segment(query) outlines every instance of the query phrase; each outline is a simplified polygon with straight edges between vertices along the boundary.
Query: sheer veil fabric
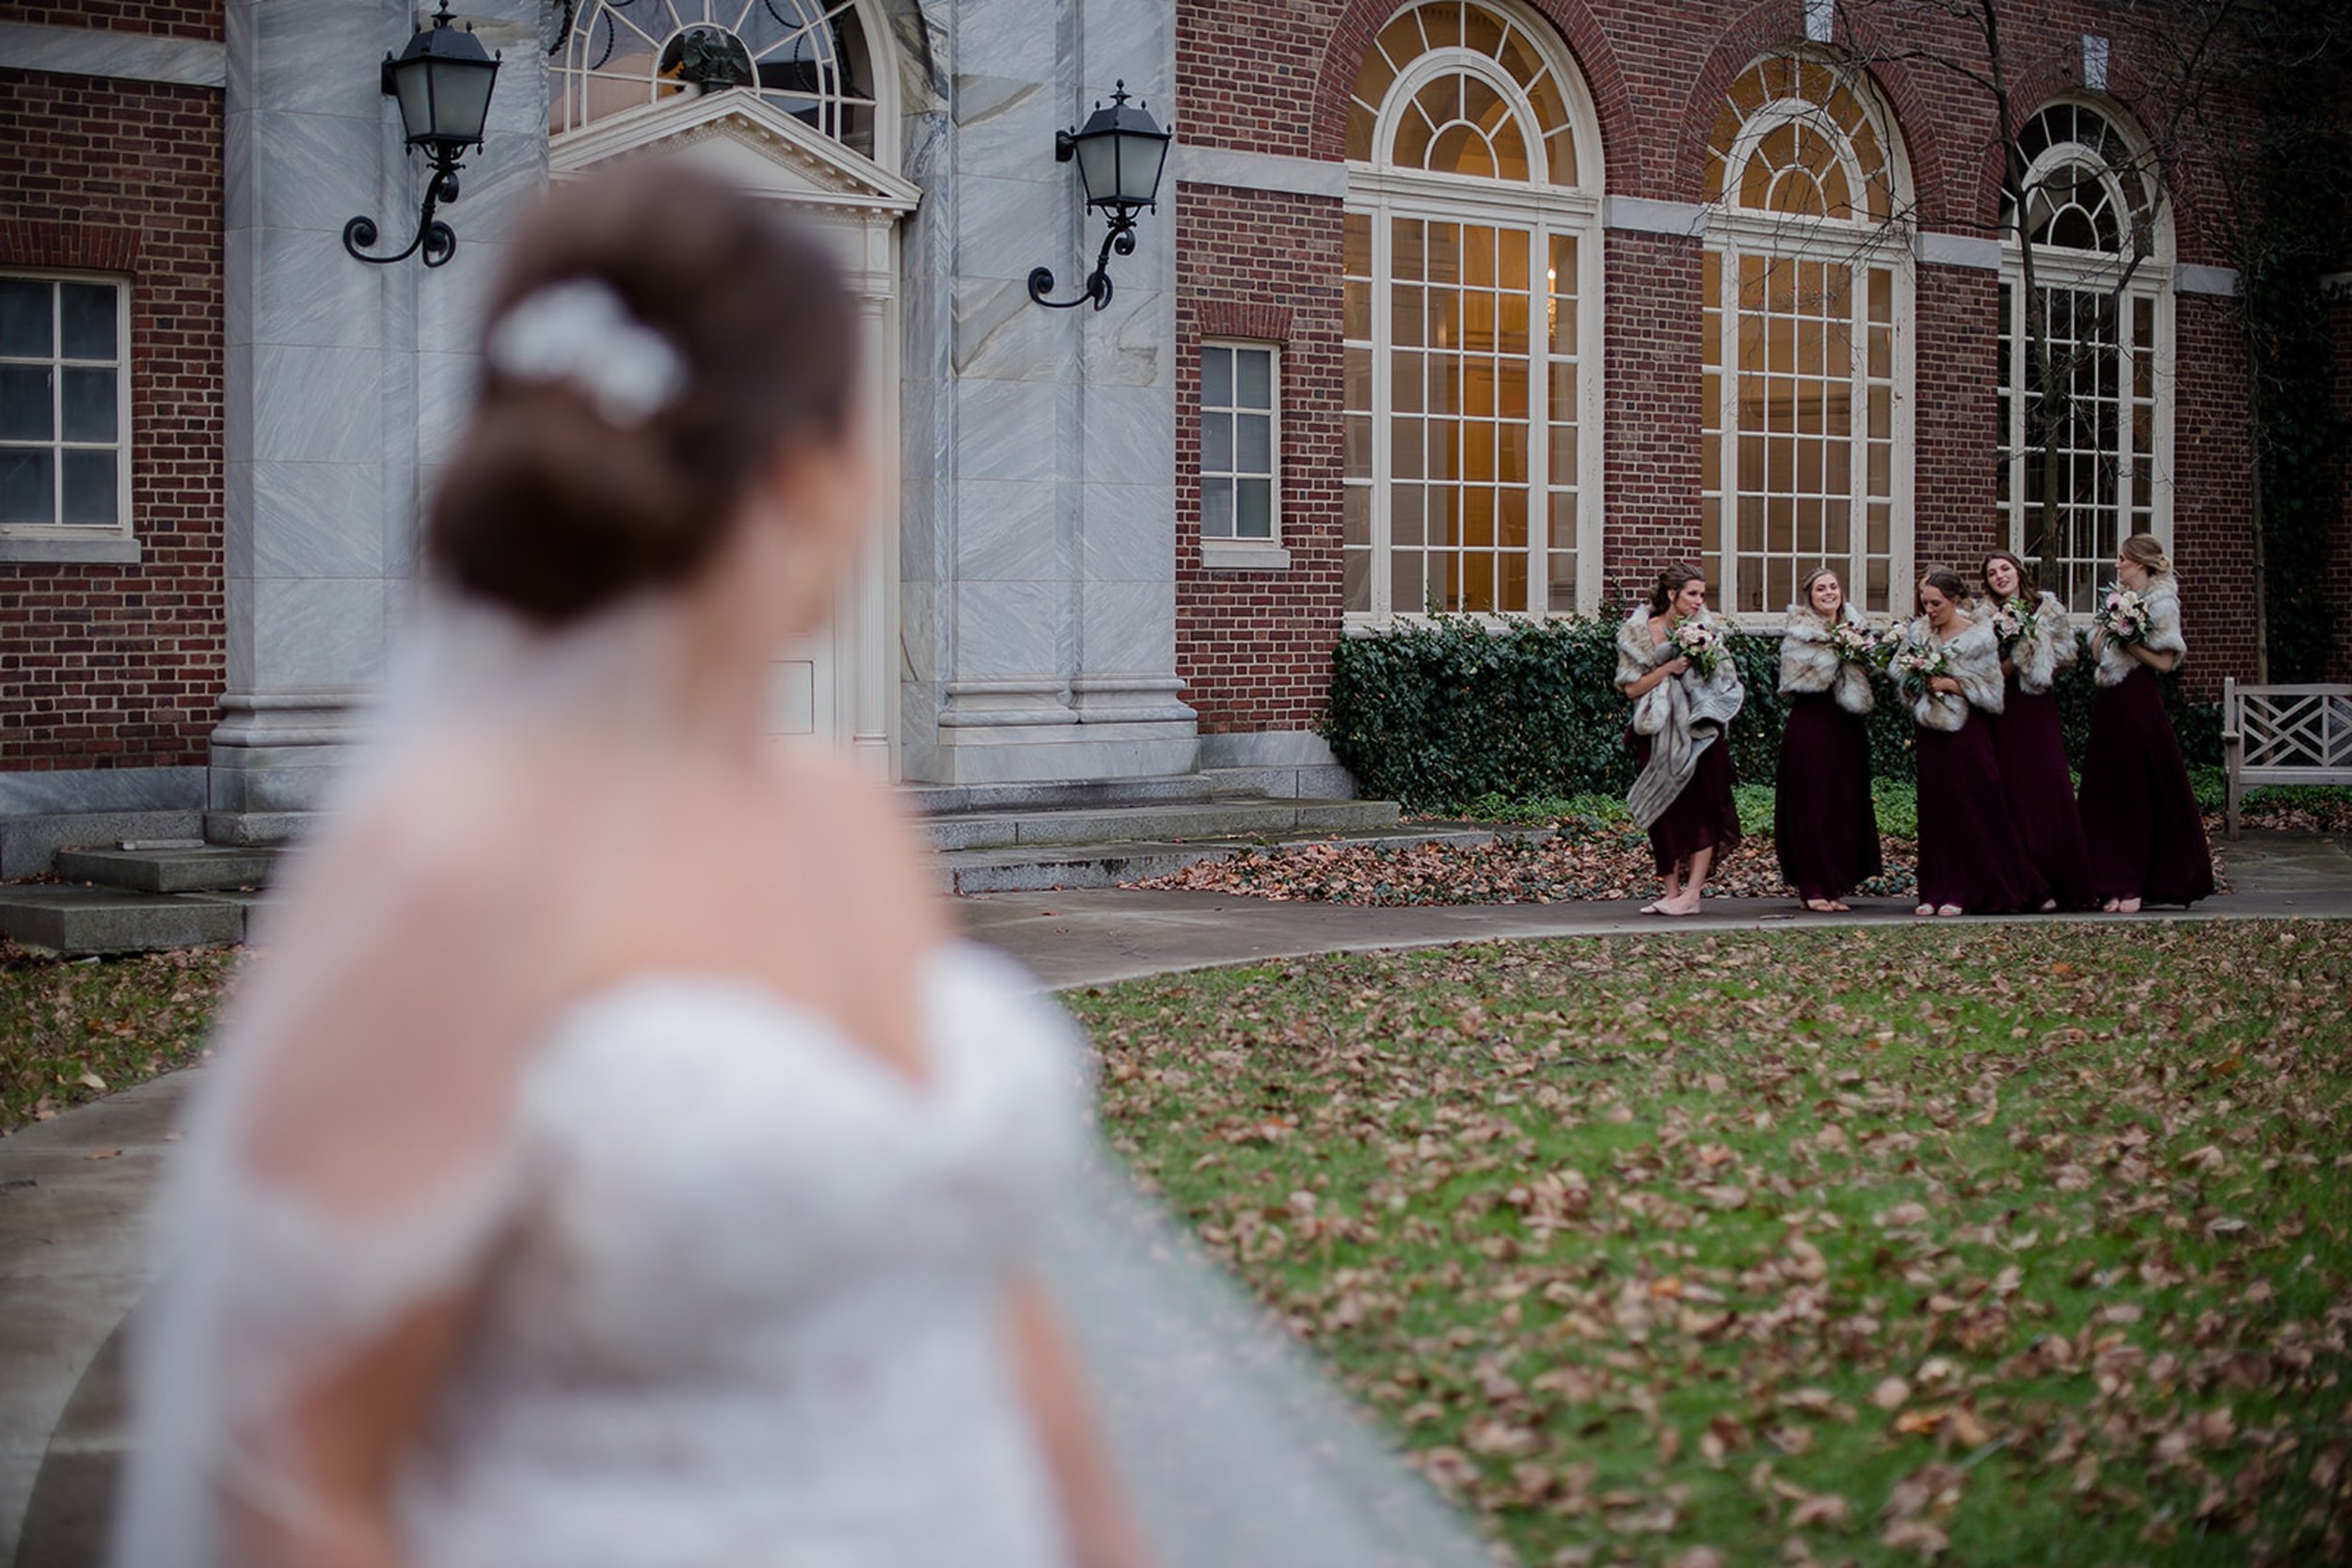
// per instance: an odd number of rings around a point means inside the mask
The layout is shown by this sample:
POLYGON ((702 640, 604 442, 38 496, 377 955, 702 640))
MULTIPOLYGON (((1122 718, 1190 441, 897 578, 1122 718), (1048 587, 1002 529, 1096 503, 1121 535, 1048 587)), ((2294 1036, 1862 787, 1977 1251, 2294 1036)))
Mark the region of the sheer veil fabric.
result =
POLYGON ((962 947, 939 955, 924 980, 928 1087, 911 1091, 806 1012, 725 975, 629 974, 591 997, 564 990, 565 912, 626 892, 605 847, 644 822, 629 780, 651 777, 693 673, 685 630, 664 600, 643 596, 558 635, 531 632, 503 614, 430 601, 324 833, 299 855, 200 1082, 153 1221, 162 1275, 135 1322, 133 1444, 111 1557, 116 1568, 231 1568, 234 1514, 300 1520, 310 1507, 293 1428, 297 1402, 345 1358, 425 1302, 479 1300, 400 1490, 403 1562, 431 1568, 687 1564, 1049 1568, 1064 1552, 1032 1493, 1041 1471, 1001 1360, 1001 1285, 1015 1272, 1042 1280, 1070 1330, 1114 1468, 1160 1568, 1486 1564, 1491 1554, 1310 1366, 1296 1346, 1107 1161, 1086 1124, 1088 1047, 1068 1018, 1002 962, 962 947), (636 758, 536 817, 566 863, 561 888, 520 886, 452 922, 421 920, 410 850, 437 836, 438 862, 493 880, 511 869, 469 816, 519 755, 636 758), (898 1475, 865 1475, 865 1455, 897 1455, 898 1475))

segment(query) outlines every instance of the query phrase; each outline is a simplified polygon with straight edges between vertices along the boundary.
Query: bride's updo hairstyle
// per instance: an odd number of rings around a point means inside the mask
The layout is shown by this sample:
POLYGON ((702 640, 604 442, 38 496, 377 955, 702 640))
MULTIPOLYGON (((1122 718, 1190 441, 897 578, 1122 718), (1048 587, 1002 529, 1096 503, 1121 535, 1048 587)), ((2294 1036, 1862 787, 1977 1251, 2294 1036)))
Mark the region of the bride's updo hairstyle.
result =
POLYGON ((851 416, 857 362, 855 311, 833 261, 815 239, 728 185, 688 168, 644 164, 557 192, 520 234, 491 298, 479 403, 431 507, 428 546, 439 575, 464 592, 551 628, 638 592, 683 582, 718 551, 761 469, 793 441, 844 439, 851 416))

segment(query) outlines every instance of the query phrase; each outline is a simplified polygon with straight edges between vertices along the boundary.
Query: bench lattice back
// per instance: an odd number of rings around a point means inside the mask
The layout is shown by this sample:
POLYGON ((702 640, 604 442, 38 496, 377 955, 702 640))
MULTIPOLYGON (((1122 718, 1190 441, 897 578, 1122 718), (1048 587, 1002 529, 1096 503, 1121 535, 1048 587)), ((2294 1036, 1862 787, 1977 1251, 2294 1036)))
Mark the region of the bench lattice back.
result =
POLYGON ((2283 768, 2352 768, 2352 697, 2342 688, 2280 688, 2234 693, 2239 708, 2235 726, 2243 741, 2243 767, 2248 769, 2283 768))

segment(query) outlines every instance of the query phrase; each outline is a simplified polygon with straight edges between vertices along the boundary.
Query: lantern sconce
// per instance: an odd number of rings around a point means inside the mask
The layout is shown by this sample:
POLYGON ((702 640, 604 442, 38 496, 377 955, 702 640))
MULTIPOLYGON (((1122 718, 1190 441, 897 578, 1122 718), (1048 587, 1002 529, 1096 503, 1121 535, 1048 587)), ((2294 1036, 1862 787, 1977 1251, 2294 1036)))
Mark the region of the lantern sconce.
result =
POLYGON ((1107 109, 1099 103, 1083 128, 1056 133, 1056 161, 1076 161, 1088 210, 1103 209, 1109 226, 1093 271, 1078 296, 1066 300, 1050 299, 1056 277, 1049 268, 1039 266, 1028 275, 1027 291, 1032 301, 1051 309, 1070 309, 1090 302, 1098 312, 1109 304, 1114 290, 1106 268, 1112 252, 1127 257, 1136 250, 1136 216, 1144 208, 1156 212, 1156 195, 1173 132, 1160 129, 1137 100, 1132 103, 1120 79, 1107 109))
POLYGON ((426 267, 439 267, 452 258, 457 242, 452 229, 434 215, 438 205, 456 201, 461 154, 483 142, 491 94, 502 56, 489 55, 474 36, 470 22, 463 31, 451 28, 450 0, 443 0, 429 27, 418 29, 397 58, 387 53, 380 71, 382 93, 397 100, 407 150, 425 150, 433 166, 421 205, 417 236, 397 255, 374 256, 363 252, 377 240, 377 225, 370 216, 355 216, 345 225, 342 237, 346 251, 357 260, 375 264, 393 264, 421 251, 426 267))

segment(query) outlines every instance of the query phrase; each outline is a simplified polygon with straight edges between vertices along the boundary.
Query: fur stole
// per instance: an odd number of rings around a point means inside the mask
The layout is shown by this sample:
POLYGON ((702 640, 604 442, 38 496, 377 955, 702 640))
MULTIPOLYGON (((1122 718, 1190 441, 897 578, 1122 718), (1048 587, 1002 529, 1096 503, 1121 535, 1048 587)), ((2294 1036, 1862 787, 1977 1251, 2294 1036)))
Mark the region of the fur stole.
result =
MULTIPOLYGON (((1636 780, 1627 799, 1634 821, 1646 829, 1662 816, 1689 782, 1705 749, 1718 741, 1741 706, 1745 695, 1727 646, 1712 676, 1701 676, 1695 666, 1655 685, 1635 703, 1632 730, 1652 738, 1649 761, 1636 780)), ((1673 641, 1652 644, 1647 607, 1637 606, 1617 633, 1618 682, 1621 690, 1678 655, 1673 641)), ((1699 622, 1727 634, 1729 628, 1710 614, 1703 611, 1699 622)))
MULTIPOLYGON (((2179 594, 2174 575, 2168 573, 2153 578, 2145 594, 2151 629, 2141 643, 2152 652, 2175 654, 2175 670, 2185 661, 2186 648, 2183 633, 2179 594)), ((2095 679, 2098 686, 2108 689, 2122 684, 2140 663, 2126 648, 2109 645, 2104 636, 2094 628, 2091 642, 2096 658, 2095 679)))
MULTIPOLYGON (((1950 667, 1947 672, 1963 689, 1959 694, 1931 691, 1913 701, 1915 718, 1922 727, 1956 734, 1966 723, 1971 706, 1998 717, 2005 707, 2005 681, 1999 667, 1998 640, 1988 622, 1975 622, 1942 645, 1950 667)), ((1910 635, 1915 641, 1932 643, 1935 634, 1924 617, 1915 621, 1910 635)))
POLYGON ((2038 635, 2018 641, 2010 654, 2022 691, 2039 696, 2053 690, 2058 673, 2073 665, 2078 657, 2077 638, 2067 611, 2052 593, 2041 593, 2034 615, 2038 635))
MULTIPOLYGON (((1857 717, 1870 714, 1875 702, 1868 671, 1841 657, 1832 640, 1832 626, 1807 606, 1792 605, 1788 609, 1782 639, 1779 689, 1781 695, 1834 693, 1839 709, 1857 717)), ((1843 624, 1860 626, 1863 620, 1850 603, 1840 608, 1843 624)))

